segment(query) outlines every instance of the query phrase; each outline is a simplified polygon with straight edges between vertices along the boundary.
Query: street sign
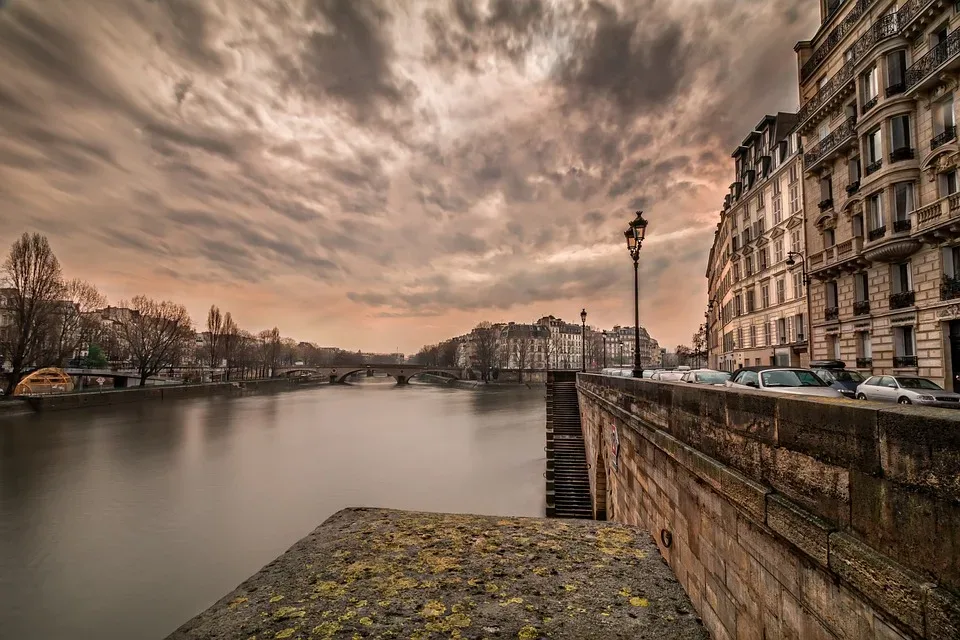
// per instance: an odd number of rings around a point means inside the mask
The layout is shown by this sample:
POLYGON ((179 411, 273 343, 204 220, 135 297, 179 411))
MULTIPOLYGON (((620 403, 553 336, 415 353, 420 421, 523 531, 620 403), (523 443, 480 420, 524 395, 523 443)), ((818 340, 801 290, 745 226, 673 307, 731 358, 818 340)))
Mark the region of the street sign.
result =
POLYGON ((96 381, 98 385, 102 387, 106 380, 102 377, 98 377, 95 381, 96 381))

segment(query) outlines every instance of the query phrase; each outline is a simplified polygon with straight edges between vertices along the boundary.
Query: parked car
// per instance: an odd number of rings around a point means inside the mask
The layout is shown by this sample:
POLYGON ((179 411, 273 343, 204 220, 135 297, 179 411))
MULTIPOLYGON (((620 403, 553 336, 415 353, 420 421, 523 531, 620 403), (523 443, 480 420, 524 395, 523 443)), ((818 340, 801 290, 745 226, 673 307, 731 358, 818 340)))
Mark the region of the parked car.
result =
POLYGON ((697 369, 684 372, 681 381, 689 383, 706 385, 725 386, 725 383, 731 378, 731 374, 727 372, 708 369, 697 369))
POLYGON ((858 386, 856 393, 858 399, 886 402, 895 402, 901 404, 913 404, 952 408, 960 408, 960 394, 947 391, 929 379, 913 376, 872 376, 858 386))
POLYGON ((827 361, 813 362, 810 367, 817 375, 829 385, 840 392, 844 397, 855 398, 858 386, 865 381, 864 376, 856 371, 850 371, 845 369, 845 363, 837 360, 827 361))
POLYGON ((777 393, 835 398, 843 398, 842 393, 832 388, 812 371, 805 369, 770 366, 754 366, 742 368, 736 371, 726 385, 733 388, 752 389, 777 393))
POLYGON ((651 379, 658 381, 664 381, 679 382, 683 377, 685 372, 681 371, 674 371, 664 370, 654 372, 651 379))
POLYGON ((611 367, 609 368, 605 368, 601 370, 601 374, 604 375, 620 377, 632 377, 632 368, 611 367))

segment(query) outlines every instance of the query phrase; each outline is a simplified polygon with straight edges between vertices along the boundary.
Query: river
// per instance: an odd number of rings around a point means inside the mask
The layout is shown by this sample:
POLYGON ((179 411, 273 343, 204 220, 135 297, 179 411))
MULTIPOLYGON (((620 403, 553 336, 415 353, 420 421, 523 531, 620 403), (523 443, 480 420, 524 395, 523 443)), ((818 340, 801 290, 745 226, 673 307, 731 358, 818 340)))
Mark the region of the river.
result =
POLYGON ((544 389, 462 390, 375 380, 357 384, 231 399, 213 398, 25 416, 0 420, 0 637, 52 640, 82 638, 113 639, 160 639, 231 590, 343 506, 373 506, 416 510, 538 516, 543 514, 544 389))

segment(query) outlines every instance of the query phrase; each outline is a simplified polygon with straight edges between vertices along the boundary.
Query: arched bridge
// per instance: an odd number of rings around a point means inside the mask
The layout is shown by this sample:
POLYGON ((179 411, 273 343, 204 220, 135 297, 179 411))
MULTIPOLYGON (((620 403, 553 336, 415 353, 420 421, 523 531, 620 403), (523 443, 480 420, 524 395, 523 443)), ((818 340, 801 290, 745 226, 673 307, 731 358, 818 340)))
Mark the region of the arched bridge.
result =
POLYGON ((382 373, 394 377, 400 385, 408 383, 410 379, 420 375, 429 374, 450 378, 452 380, 460 380, 463 374, 461 369, 408 364, 395 364, 342 365, 327 367, 294 366, 275 369, 273 377, 287 377, 301 375, 314 375, 338 384, 345 383, 349 376, 359 373, 382 373))

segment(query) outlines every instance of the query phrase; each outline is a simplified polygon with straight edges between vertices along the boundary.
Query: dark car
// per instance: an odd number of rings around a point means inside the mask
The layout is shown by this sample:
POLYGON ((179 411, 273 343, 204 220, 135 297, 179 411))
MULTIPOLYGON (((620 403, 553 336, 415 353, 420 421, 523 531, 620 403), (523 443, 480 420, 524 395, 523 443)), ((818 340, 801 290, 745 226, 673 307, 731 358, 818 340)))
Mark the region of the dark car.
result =
POLYGON ((863 383, 865 379, 863 375, 856 371, 845 370, 845 362, 837 360, 826 361, 811 362, 810 367, 816 374, 833 388, 839 391, 844 397, 855 398, 858 386, 863 383))

